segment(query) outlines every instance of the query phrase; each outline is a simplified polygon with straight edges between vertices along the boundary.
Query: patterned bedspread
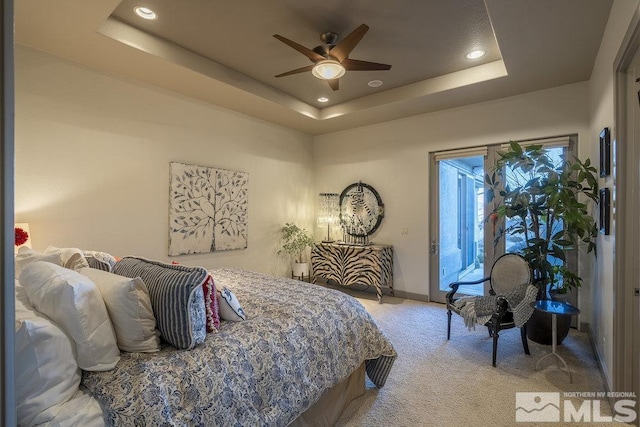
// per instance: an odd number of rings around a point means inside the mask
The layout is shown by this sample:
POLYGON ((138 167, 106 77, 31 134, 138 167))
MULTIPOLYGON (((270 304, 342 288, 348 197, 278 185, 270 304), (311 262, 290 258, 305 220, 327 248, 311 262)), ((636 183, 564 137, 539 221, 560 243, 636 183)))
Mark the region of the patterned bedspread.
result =
POLYGON ((378 387, 382 386, 396 357, 394 348, 365 309, 357 300, 340 292, 297 281, 237 270, 221 269, 211 271, 217 287, 226 286, 236 294, 247 315, 245 322, 222 322, 219 332, 208 334, 203 344, 192 350, 179 350, 167 345, 158 353, 122 353, 120 361, 114 370, 103 372, 84 372, 82 382, 100 402, 111 425, 128 425, 286 426, 310 406, 329 389, 347 377, 366 360, 367 375, 378 387))

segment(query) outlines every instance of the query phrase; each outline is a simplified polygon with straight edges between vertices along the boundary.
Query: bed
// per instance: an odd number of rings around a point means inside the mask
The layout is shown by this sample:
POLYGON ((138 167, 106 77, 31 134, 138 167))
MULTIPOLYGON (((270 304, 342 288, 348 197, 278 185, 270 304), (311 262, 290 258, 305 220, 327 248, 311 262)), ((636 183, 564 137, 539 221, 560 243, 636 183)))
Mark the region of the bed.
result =
POLYGON ((323 425, 332 424, 352 398, 364 390, 364 371, 375 386, 383 387, 396 357, 393 346, 363 306, 355 299, 339 291, 303 282, 235 269, 217 269, 209 271, 217 290, 226 289, 236 297, 246 315, 245 321, 220 321, 216 332, 207 333, 202 343, 181 350, 163 341, 155 352, 119 352, 119 359, 111 370, 83 370, 78 392, 57 407, 50 415, 33 418, 54 425, 65 424, 64 417, 73 418, 86 409, 87 419, 67 423, 67 425, 101 425, 159 425, 282 426, 313 423, 323 425))

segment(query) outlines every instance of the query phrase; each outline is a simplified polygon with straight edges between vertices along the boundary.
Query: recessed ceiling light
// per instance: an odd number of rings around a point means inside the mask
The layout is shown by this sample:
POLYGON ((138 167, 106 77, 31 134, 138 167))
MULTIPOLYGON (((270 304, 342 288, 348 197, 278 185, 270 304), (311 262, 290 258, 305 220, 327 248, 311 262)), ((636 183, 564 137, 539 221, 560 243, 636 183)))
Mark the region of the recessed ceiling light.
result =
POLYGON ((316 100, 319 102, 324 103, 329 101, 330 100, 326 97, 320 97, 316 100))
POLYGON ((383 85, 383 82, 380 80, 373 80, 369 82, 368 81, 368 86, 374 88, 379 87, 383 85))
POLYGON ((134 12, 139 16, 145 19, 149 20, 153 20, 157 19, 157 14, 152 10, 146 7, 142 6, 137 6, 134 8, 134 12))
POLYGON ((476 49, 478 50, 474 50, 468 53, 466 56, 469 59, 477 59, 485 55, 485 51, 480 49, 476 49))

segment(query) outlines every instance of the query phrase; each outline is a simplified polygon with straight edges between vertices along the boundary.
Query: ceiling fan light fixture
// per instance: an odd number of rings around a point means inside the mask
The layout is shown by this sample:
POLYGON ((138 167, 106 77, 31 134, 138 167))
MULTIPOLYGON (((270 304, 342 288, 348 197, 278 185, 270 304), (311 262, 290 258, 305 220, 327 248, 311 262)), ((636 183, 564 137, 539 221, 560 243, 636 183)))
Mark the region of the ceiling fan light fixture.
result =
POLYGON ((331 59, 326 59, 316 63, 312 70, 312 74, 316 77, 320 79, 327 80, 331 80, 336 79, 342 77, 345 73, 345 69, 343 65, 339 62, 335 60, 331 59))

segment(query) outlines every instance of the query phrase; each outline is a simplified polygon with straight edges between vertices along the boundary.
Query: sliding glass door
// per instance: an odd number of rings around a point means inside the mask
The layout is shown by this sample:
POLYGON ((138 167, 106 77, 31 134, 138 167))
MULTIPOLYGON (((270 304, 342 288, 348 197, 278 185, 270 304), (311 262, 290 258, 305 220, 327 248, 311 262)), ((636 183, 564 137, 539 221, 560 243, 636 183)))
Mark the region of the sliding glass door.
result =
MULTIPOLYGON (((484 167, 484 156, 474 156, 447 159, 439 162, 438 178, 439 182, 438 201, 438 238, 434 240, 434 250, 436 245, 439 268, 438 281, 438 289, 444 292, 448 290, 449 283, 459 280, 466 280, 470 281, 484 277, 484 256, 483 252, 484 244, 483 230, 484 218, 484 189, 483 185, 484 167)), ((470 294, 480 295, 484 292, 482 284, 467 288, 470 294)))
MULTIPOLYGON (((431 153, 430 198, 430 237, 431 241, 430 262, 430 300, 438 302, 445 302, 445 294, 450 290, 449 284, 456 281, 473 281, 489 276, 491 267, 496 259, 505 252, 518 252, 524 240, 523 236, 513 235, 496 241, 498 230, 505 225, 492 216, 493 203, 487 203, 485 174, 495 171, 495 161, 503 145, 497 145, 431 153)), ((522 144, 544 143, 557 159, 565 158, 571 145, 569 136, 542 141, 533 141, 522 144)), ((489 282, 459 288, 467 295, 482 295, 488 292, 489 282)), ((514 171, 505 171, 505 179, 507 183, 514 178, 514 171)))

